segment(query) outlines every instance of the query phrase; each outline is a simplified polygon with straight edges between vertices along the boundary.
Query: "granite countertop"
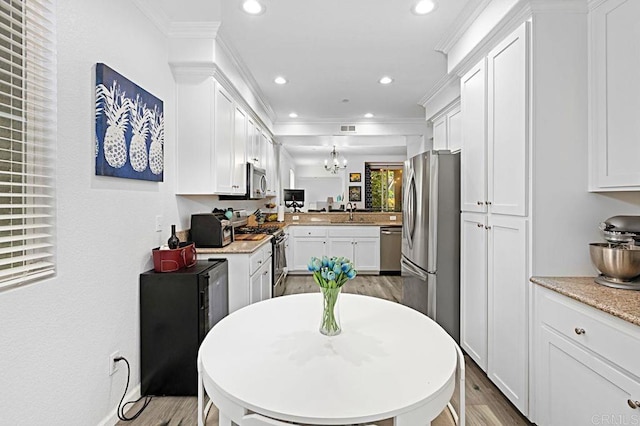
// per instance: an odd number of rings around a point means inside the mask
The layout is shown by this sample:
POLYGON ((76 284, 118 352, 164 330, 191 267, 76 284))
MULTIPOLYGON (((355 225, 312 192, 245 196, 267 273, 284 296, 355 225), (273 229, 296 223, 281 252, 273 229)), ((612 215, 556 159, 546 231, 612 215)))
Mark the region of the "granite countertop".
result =
POLYGON ((317 221, 303 222, 288 222, 287 225, 304 226, 382 226, 401 227, 403 223, 399 222, 379 221, 362 221, 342 222, 344 221, 337 222, 333 222, 326 220, 315 220, 317 221))
POLYGON ((225 247, 219 248, 200 248, 196 247, 196 251, 198 255, 219 254, 246 254, 255 252, 257 249, 270 242, 273 236, 269 235, 265 238, 258 241, 235 241, 225 247))
POLYGON ((601 285, 594 282, 594 277, 531 277, 531 282, 557 292, 573 299, 620 318, 633 324, 640 326, 640 291, 628 290, 612 288, 601 285))

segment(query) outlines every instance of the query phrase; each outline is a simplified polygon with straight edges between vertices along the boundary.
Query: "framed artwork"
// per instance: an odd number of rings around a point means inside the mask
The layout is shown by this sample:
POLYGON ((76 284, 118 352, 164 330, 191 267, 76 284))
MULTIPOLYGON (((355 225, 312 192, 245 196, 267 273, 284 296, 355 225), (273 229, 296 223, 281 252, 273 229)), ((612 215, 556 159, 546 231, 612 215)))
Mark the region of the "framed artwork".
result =
POLYGON ((349 177, 350 182, 361 182, 361 173, 351 173, 350 172, 349 177))
POLYGON ((96 175, 111 176, 123 178, 163 182, 164 150, 164 126, 163 101, 148 92, 102 63, 96 63, 95 106, 95 155, 96 175))
POLYGON ((361 201, 361 186, 349 186, 349 201, 357 202, 361 201))

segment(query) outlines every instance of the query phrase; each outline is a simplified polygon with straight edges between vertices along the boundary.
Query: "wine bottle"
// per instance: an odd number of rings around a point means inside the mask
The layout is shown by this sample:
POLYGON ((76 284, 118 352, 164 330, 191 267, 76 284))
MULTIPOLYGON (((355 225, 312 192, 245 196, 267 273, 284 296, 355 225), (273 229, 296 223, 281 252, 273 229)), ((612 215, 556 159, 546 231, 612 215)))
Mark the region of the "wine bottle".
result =
POLYGON ((168 245, 170 249, 177 249, 179 245, 179 240, 177 236, 176 235, 176 225, 171 225, 171 235, 169 239, 168 240, 168 245))

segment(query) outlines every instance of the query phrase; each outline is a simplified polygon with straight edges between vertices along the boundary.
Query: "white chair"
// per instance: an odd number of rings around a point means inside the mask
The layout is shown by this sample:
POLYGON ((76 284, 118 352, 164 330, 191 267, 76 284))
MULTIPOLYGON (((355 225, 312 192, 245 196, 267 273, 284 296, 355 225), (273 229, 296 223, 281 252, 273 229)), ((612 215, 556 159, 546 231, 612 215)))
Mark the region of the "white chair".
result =
POLYGON ((241 426, 298 426, 291 423, 287 423, 270 418, 257 414, 251 414, 243 416, 241 426))
POLYGON ((457 371, 459 390, 459 413, 456 412, 451 403, 447 403, 447 407, 452 415, 457 426, 465 426, 465 363, 464 356, 461 349, 454 341, 454 344, 457 352, 458 360, 457 371))

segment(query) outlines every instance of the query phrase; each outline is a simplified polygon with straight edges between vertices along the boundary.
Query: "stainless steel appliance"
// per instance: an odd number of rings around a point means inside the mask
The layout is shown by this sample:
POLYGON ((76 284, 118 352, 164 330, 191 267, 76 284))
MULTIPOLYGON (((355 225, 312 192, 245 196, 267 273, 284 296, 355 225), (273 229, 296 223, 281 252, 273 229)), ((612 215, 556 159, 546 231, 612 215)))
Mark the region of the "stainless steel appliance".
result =
POLYGON ((273 263, 272 268, 273 274, 272 278, 273 286, 273 297, 277 297, 283 295, 285 288, 285 281, 287 274, 287 268, 286 249, 288 242, 288 234, 281 232, 272 239, 273 249, 273 257, 272 259, 273 263))
POLYGON ((391 273, 400 272, 401 268, 401 255, 402 233, 402 228, 398 226, 394 227, 380 227, 380 273, 391 273))
POLYGON ((227 219, 224 212, 216 209, 213 213, 206 213, 192 214, 191 219, 190 235, 191 239, 197 248, 202 248, 206 247, 215 248, 223 247, 229 244, 233 241, 233 228, 230 220, 227 219))
POLYGON ((403 278, 403 303, 429 316, 444 328, 455 340, 459 342, 459 292, 460 288, 459 271, 460 211, 460 156, 446 151, 431 151, 416 156, 406 161, 403 176, 403 190, 404 194, 403 213, 401 271, 403 278))
POLYGON ((610 287, 626 289, 640 290, 640 247, 638 243, 640 239, 640 216, 614 216, 601 223, 600 228, 607 243, 590 243, 590 256, 593 263, 601 275, 595 279, 596 283, 610 287))
POLYGON ((197 356, 199 347, 209 330, 228 314, 228 263, 226 259, 211 259, 207 261, 201 261, 194 267, 170 273, 157 273, 152 270, 140 275, 140 329, 141 395, 197 395, 197 356))
POLYGON ((284 233, 281 227, 276 225, 260 225, 262 226, 242 227, 235 229, 238 239, 242 239, 242 235, 254 236, 257 235, 272 235, 271 243, 272 245, 272 293, 273 297, 281 296, 285 289, 284 285, 287 274, 287 270, 286 247, 288 243, 288 235, 284 233))

